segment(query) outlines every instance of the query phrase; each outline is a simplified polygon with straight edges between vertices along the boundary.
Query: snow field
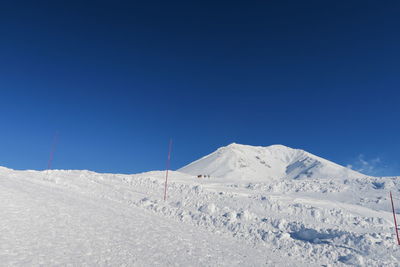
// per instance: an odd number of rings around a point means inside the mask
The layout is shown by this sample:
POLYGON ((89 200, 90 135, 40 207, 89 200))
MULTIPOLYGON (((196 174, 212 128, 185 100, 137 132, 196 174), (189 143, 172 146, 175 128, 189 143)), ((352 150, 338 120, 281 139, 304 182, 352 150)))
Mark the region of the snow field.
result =
POLYGON ((50 264, 66 264, 73 257, 73 264, 121 265, 138 266, 148 265, 187 266, 364 266, 398 266, 400 255, 395 239, 388 191, 393 191, 399 212, 400 177, 368 177, 303 151, 280 146, 254 147, 232 144, 217 151, 179 170, 170 172, 167 201, 163 201, 165 171, 156 171, 132 175, 104 174, 87 171, 15 171, 0 167, 1 206, 2 214, 0 225, 3 231, 0 257, 11 265, 50 264), (208 176, 199 180, 198 175, 208 176))
MULTIPOLYGON (((244 242, 239 242, 232 236, 212 233, 203 229, 168 218, 161 212, 148 212, 140 206, 146 202, 140 200, 147 192, 134 190, 136 186, 141 190, 151 188, 154 182, 146 179, 134 182, 127 176, 97 174, 85 171, 50 171, 48 176, 45 172, 26 171, 22 172, 0 169, 0 230, 0 257, 2 265, 9 266, 67 265, 72 266, 90 265, 103 266, 249 266, 272 265, 291 266, 290 262, 285 262, 276 255, 266 254, 263 246, 257 246, 244 242)), ((160 206, 160 211, 168 211, 160 206)))

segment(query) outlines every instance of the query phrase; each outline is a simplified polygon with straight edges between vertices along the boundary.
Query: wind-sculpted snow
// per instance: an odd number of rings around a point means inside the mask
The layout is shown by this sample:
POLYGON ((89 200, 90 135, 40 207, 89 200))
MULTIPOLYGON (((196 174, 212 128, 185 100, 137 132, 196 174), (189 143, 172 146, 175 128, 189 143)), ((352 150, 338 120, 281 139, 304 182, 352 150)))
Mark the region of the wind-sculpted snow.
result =
POLYGON ((47 261, 34 256, 35 242, 43 242, 61 250, 66 250, 69 258, 76 252, 78 256, 73 262, 77 264, 142 265, 194 265, 259 266, 263 265, 280 266, 339 266, 343 265, 384 266, 397 266, 400 255, 395 240, 387 190, 393 190, 398 201, 400 179, 396 177, 386 178, 367 177, 338 179, 319 179, 309 178, 262 182, 248 178, 243 181, 228 178, 212 179, 202 179, 178 172, 171 172, 167 201, 162 200, 165 172, 152 172, 134 175, 102 174, 86 171, 56 171, 43 172, 0 169, 0 185, 3 193, 5 188, 14 188, 12 194, 21 197, 18 203, 31 211, 27 216, 27 222, 36 216, 40 223, 27 226, 15 211, 11 195, 2 195, 2 209, 1 228, 9 231, 2 243, 3 249, 0 258, 13 265, 29 264, 29 258, 18 258, 10 251, 19 251, 18 246, 23 248, 20 253, 29 253, 32 264, 60 264, 68 262, 60 253, 45 251, 40 255, 47 255, 47 261), (156 245, 159 238, 169 248, 168 238, 173 244, 177 237, 176 249, 170 250, 173 260, 164 255, 163 245, 156 245), (51 231, 51 235, 30 235, 39 240, 18 244, 11 240, 29 241, 28 235, 32 232, 51 231), (77 252, 71 248, 82 242, 81 231, 86 231, 84 251, 77 252), (114 248, 109 248, 101 242, 93 231, 99 231, 104 237, 114 248), (192 246, 190 255, 180 250, 180 241, 186 246, 192 246), (21 199, 30 193, 35 200, 25 204, 21 199), (171 234, 158 231, 159 227, 167 227, 171 234), (156 251, 156 257, 147 251, 151 245, 151 252, 156 251), (115 229, 109 232, 106 223, 115 229), (43 206, 35 208, 36 201, 43 206), (22 188, 25 193, 15 194, 22 188), (93 252, 96 247, 103 253, 93 252), (99 224, 98 220, 104 220, 104 224, 99 224), (74 209, 69 205, 74 202, 74 209), (212 252, 219 249, 219 254, 212 252), (66 235, 73 236, 69 240, 66 235))

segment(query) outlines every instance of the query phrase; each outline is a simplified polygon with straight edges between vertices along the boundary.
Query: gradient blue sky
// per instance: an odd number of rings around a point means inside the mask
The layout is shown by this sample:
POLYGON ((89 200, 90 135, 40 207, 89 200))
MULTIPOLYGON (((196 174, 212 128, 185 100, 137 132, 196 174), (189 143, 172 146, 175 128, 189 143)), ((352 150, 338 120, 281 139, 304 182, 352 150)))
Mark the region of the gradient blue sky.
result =
POLYGON ((255 145, 281 144, 305 150, 343 165, 351 164, 355 168, 374 175, 400 175, 400 167, 397 162, 400 146, 399 102, 400 98, 400 1, 283 1, 274 1, 3 1, 0 6, 0 165, 18 169, 46 169, 54 132, 59 131, 59 140, 53 163, 53 168, 70 169, 87 169, 104 172, 133 173, 164 168, 169 138, 174 142, 171 166, 174 170, 231 142, 255 145))

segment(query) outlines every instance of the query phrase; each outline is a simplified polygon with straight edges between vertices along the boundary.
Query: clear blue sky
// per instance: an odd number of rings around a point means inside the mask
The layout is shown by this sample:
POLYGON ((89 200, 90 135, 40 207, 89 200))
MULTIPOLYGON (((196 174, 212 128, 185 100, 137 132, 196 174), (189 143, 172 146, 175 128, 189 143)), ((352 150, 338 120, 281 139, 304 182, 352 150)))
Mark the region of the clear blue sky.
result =
POLYGON ((233 142, 254 145, 282 144, 302 149, 344 165, 350 164, 374 175, 400 175, 399 157, 400 145, 399 103, 400 97, 400 1, 283 1, 15 1, 3 1, 0 6, 0 165, 18 169, 46 169, 54 132, 59 131, 59 140, 52 167, 63 169, 87 169, 104 172, 133 173, 164 168, 169 138, 173 139, 172 169, 176 169, 220 147, 233 142))

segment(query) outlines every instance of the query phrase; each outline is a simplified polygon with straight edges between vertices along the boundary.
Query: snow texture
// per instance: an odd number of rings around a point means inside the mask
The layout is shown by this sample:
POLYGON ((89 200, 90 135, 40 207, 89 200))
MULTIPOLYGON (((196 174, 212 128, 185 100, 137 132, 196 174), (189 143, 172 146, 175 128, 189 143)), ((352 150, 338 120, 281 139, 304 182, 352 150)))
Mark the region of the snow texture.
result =
POLYGON ((156 171, 132 175, 104 174, 87 171, 57 170, 45 171, 17 171, 0 167, 0 261, 6 266, 58 265, 143 266, 385 266, 398 266, 400 255, 394 232, 389 195, 389 190, 393 193, 398 204, 400 177, 368 177, 303 151, 282 146, 256 147, 232 144, 217 151, 179 170, 170 172, 167 201, 162 201, 165 171, 156 171))

